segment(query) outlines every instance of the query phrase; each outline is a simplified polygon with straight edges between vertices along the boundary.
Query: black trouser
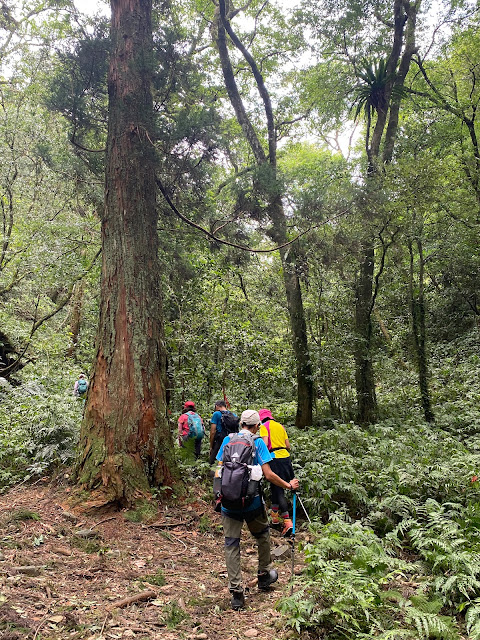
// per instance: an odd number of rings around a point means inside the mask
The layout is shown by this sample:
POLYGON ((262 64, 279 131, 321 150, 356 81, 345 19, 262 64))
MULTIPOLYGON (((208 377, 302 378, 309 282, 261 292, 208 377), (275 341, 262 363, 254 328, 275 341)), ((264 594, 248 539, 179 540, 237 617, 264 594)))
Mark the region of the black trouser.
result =
MULTIPOLYGON (((290 457, 286 458, 276 458, 270 462, 271 470, 288 483, 295 477, 290 457)), ((289 510, 288 502, 285 496, 284 489, 271 483, 271 497, 272 505, 279 505, 279 510, 280 514, 287 513, 289 510)))
POLYGON ((220 448, 223 441, 223 436, 217 432, 214 438, 212 447, 209 458, 209 463, 212 465, 215 461, 220 448))

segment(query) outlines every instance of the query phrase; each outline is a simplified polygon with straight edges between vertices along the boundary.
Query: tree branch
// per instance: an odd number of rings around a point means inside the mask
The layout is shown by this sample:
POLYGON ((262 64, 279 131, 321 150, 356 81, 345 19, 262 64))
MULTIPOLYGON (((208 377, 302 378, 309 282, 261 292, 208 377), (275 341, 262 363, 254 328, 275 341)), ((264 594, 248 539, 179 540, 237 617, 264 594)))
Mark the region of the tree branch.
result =
MULTIPOLYGON (((65 307, 72 295, 74 285, 86 275, 93 267, 98 257, 101 253, 101 247, 92 260, 89 266, 78 276, 73 281, 65 297, 56 305, 55 309, 39 319, 34 321, 28 338, 22 350, 18 355, 17 360, 4 368, 0 368, 0 374, 4 375, 8 375, 12 373, 17 369, 20 368, 20 360, 24 357, 33 337, 34 333, 49 319, 55 315, 65 307)), ((36 310, 38 309, 39 299, 36 305, 36 310)))
POLYGON ((240 51, 249 65, 255 78, 258 90, 263 102, 267 121, 267 126, 270 164, 276 165, 276 151, 275 128, 273 113, 270 97, 265 85, 263 77, 255 61, 233 30, 230 23, 225 14, 225 0, 219 0, 220 16, 224 27, 231 39, 233 43, 240 51))
POLYGON ((219 238, 207 229, 199 225, 180 213, 180 212, 170 198, 164 186, 160 180, 156 177, 156 183, 164 198, 170 208, 177 217, 190 226, 202 232, 209 238, 224 245, 252 253, 270 253, 284 248, 294 243, 300 238, 319 226, 319 225, 312 226, 308 229, 300 233, 292 240, 270 249, 255 249, 227 241, 219 238))

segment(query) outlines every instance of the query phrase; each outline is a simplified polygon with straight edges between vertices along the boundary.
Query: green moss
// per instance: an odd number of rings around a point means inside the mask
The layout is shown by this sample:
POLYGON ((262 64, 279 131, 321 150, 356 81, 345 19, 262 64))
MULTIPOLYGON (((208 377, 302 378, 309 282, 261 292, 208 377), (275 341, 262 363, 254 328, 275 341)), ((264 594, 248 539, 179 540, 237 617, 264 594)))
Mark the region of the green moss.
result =
POLYGON ((134 509, 129 510, 124 513, 124 517, 131 522, 135 522, 137 523, 150 521, 154 519, 157 515, 158 510, 156 504, 150 501, 146 500, 139 500, 136 504, 134 509))
POLYGON ((80 484, 91 487, 93 479, 97 477, 99 473, 99 468, 105 459, 106 454, 105 443, 103 439, 99 437, 95 437, 91 434, 88 434, 92 441, 91 446, 87 457, 81 466, 81 473, 78 478, 80 484))
POLYGON ((159 568, 155 574, 145 575, 144 580, 150 584, 152 584, 158 586, 163 586, 166 584, 166 580, 163 571, 159 568))
POLYGON ((164 615, 165 622, 168 628, 172 629, 182 622, 190 617, 188 613, 183 609, 176 604, 176 602, 169 603, 171 604, 166 605, 163 611, 164 615))
POLYGON ((23 521, 33 520, 34 521, 40 521, 41 519, 37 513, 27 509, 22 508, 17 510, 10 512, 6 517, 4 521, 6 523, 10 522, 23 521))
POLYGON ((96 539, 87 539, 76 536, 71 537, 71 545, 87 554, 94 554, 102 552, 103 548, 100 540, 95 538, 96 539))
POLYGON ((212 527, 210 519, 207 515, 206 516, 205 514, 201 516, 198 527, 200 533, 207 533, 212 532, 212 527))

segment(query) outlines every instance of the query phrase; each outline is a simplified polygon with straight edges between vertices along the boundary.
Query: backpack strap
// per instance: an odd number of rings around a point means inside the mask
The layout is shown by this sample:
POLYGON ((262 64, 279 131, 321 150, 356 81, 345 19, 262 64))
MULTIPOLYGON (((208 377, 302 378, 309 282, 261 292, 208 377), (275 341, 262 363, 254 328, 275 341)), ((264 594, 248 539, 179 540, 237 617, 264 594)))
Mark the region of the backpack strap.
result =
POLYGON ((268 440, 267 447, 270 452, 275 450, 276 449, 272 449, 271 437, 270 426, 270 420, 268 420, 262 425, 266 428, 268 436, 268 440))

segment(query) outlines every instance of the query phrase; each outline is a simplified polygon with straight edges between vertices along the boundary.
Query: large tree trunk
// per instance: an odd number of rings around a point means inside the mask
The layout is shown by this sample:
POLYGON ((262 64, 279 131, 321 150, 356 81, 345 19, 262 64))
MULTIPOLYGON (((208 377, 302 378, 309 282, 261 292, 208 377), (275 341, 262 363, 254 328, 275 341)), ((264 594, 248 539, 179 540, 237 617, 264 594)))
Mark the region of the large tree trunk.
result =
POLYGON ((312 368, 308 345, 307 332, 300 282, 297 271, 293 249, 287 256, 285 250, 281 250, 281 254, 286 295, 292 334, 293 348, 296 362, 297 384, 297 402, 296 427, 302 427, 311 425, 313 421, 313 404, 314 390, 312 368))
MULTIPOLYGON (((416 50, 415 42, 416 16, 420 6, 420 1, 411 4, 408 0, 393 0, 392 6, 393 14, 392 32, 393 38, 389 55, 387 59, 387 78, 384 88, 383 101, 377 101, 375 126, 370 140, 370 127, 367 127, 366 140, 366 150, 368 161, 366 181, 367 191, 367 199, 371 199, 371 194, 382 190, 383 168, 392 161, 398 126, 403 87, 410 65, 412 56, 416 50)), ((356 336, 355 359, 355 369, 357 404, 357 419, 361 425, 377 421, 377 405, 375 389, 375 379, 372 360, 372 314, 374 306, 374 293, 373 282, 375 267, 375 237, 369 228, 375 220, 375 214, 367 200, 367 206, 364 212, 364 221, 366 232, 363 243, 356 288, 355 325, 356 336)))
POLYGON ((112 16, 111 33, 112 49, 109 73, 109 120, 107 150, 105 208, 102 221, 102 258, 101 303, 94 369, 81 431, 78 479, 81 486, 94 491, 90 505, 98 506, 110 503, 122 506, 131 504, 153 485, 171 484, 175 468, 172 438, 166 416, 165 386, 166 364, 161 301, 154 172, 155 156, 153 142, 153 107, 151 91, 152 61, 151 0, 111 0, 112 16))
MULTIPOLYGON (((314 390, 312 366, 308 344, 307 330, 300 281, 298 273, 296 247, 292 244, 279 250, 282 266, 284 283, 292 337, 292 344, 296 362, 297 400, 296 427, 303 427, 311 425, 313 421, 313 412, 314 390)), ((270 232, 272 239, 280 246, 288 241, 286 226, 286 219, 281 198, 276 198, 272 203, 269 209, 273 225, 270 232)))

